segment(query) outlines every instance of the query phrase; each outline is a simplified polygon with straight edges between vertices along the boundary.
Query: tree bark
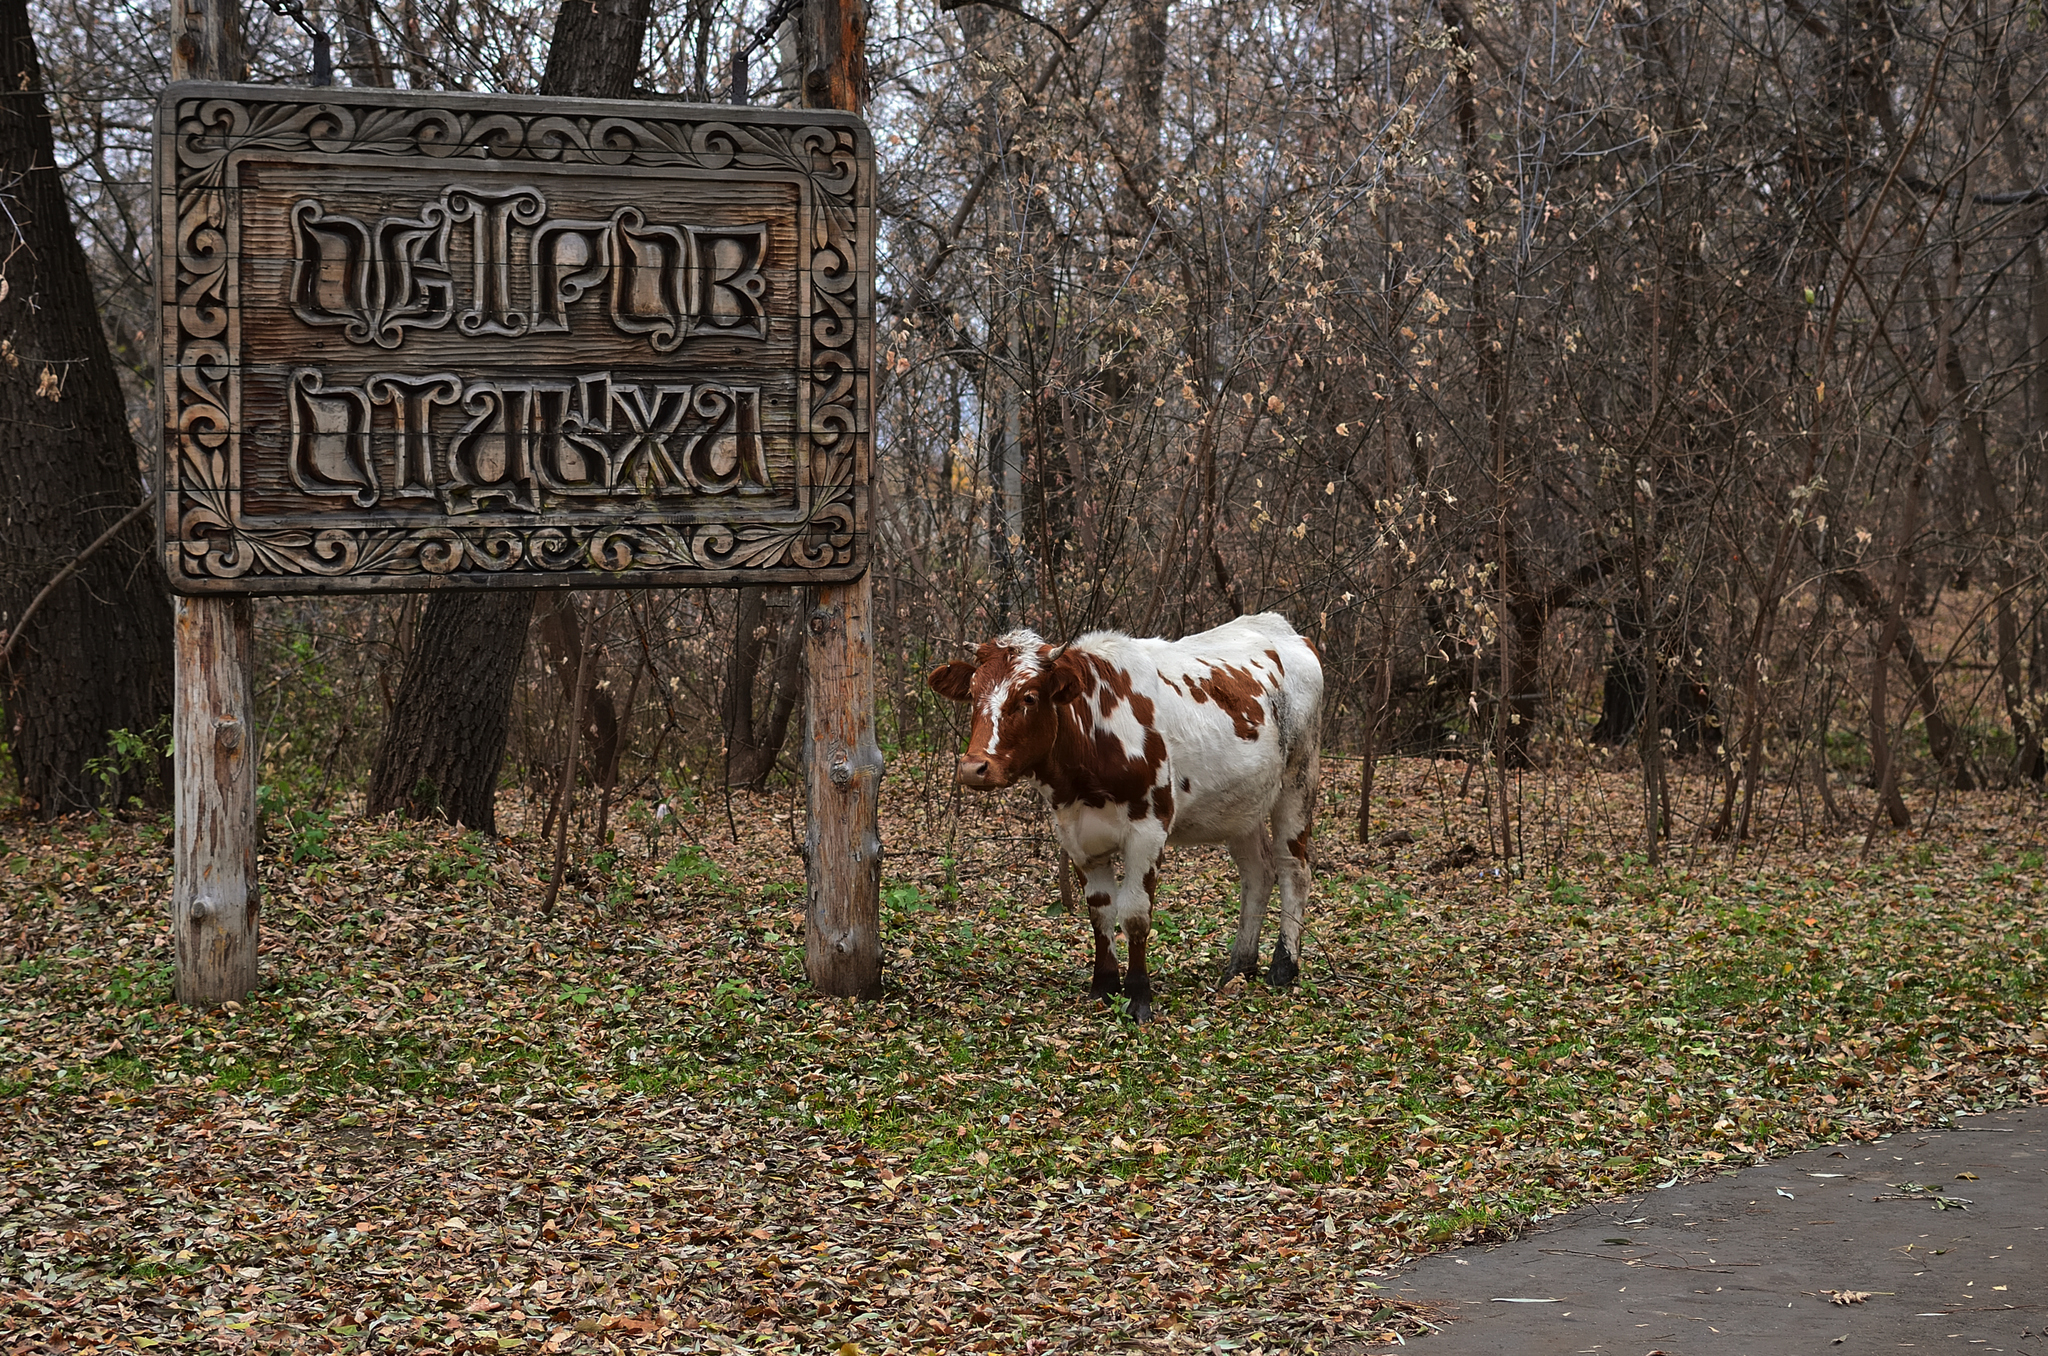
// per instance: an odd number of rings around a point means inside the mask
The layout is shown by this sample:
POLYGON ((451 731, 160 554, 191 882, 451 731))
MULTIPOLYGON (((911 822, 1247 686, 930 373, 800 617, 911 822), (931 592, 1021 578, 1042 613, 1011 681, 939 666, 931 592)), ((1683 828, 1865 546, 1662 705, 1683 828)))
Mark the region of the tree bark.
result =
MULTIPOLYGON (((459 823, 495 833, 494 794, 509 725, 509 705, 533 607, 532 592, 436 593, 422 617, 391 722, 385 730, 373 770, 368 808, 372 814, 395 810, 412 817, 443 815, 459 823)), ((542 94, 585 98, 632 97, 652 0, 563 0, 541 86, 542 94)))
POLYGON ((396 810, 408 818, 439 818, 495 834, 495 793, 509 726, 509 706, 533 606, 533 594, 523 591, 498 593, 442 593, 434 595, 424 611, 371 774, 366 809, 373 816, 396 810))
MULTIPOLYGON (((1739 823, 1731 823, 1735 790, 1733 749, 1725 765, 1730 774, 1713 837, 1725 838, 1732 832, 1739 841, 1749 839, 1755 797, 1761 775, 1764 746, 1763 690, 1765 684, 1764 669, 1782 597, 1796 524, 1788 520, 1780 529, 1765 586, 1758 595, 1758 612, 1747 646, 1741 653, 1744 730, 1741 740, 1742 805, 1739 823)), ((1810 483, 1818 449, 1810 442, 1807 467, 1801 483, 1810 483)))
MULTIPOLYGON (((1918 512, 1931 453, 1932 429, 1924 429, 1916 461, 1911 471, 1903 525, 1898 535, 1892 595, 1883 617, 1883 634, 1876 651, 1869 704, 1872 769, 1881 809, 1896 830, 1910 825, 1910 815, 1900 793, 1897 760, 1891 744, 1886 701, 1890 651, 1903 637, 1910 642, 1910 630, 1905 624, 1904 609, 1911 568, 1911 549, 1918 530, 1918 512)), ((1874 819, 1864 847, 1866 853, 1878 827, 1874 819)), ((1931 748, 1940 732, 1930 723, 1928 730, 1931 748)), ((1937 760, 1943 751, 1935 749, 1937 760)))
POLYGON ((651 7, 650 0, 564 0, 556 22, 540 89, 541 94, 599 99, 633 99, 651 7))
POLYGON ((800 688, 804 633, 784 615, 779 624, 770 620, 766 588, 745 588, 737 591, 732 654, 728 665, 721 709, 727 755, 728 781, 734 786, 760 790, 773 770, 784 744, 800 688), (771 639, 775 649, 764 718, 759 712, 755 689, 771 639))
MULTIPOLYGON (((0 216, 0 468, 0 629, 12 631, 32 599, 142 498, 142 483, 119 385, 56 164, 52 128, 26 0, 0 0, 0 193, 6 209, 0 216)), ((161 802, 168 797, 167 767, 160 757, 129 769, 88 770, 87 761, 106 755, 110 730, 148 731, 168 718, 171 695, 171 612, 147 519, 136 519, 47 596, 0 669, 0 704, 22 797, 45 818, 139 795, 161 802)))
POLYGON ((2019 584, 2010 512, 1991 459, 1984 412, 1972 404, 1972 386, 1956 343, 1950 342, 1945 370, 1950 392, 1961 412, 1957 425, 1957 441, 1993 538, 1991 555, 1995 587, 1994 626, 1998 680, 2015 743, 2015 755, 2008 772, 2011 782, 2042 779, 2042 744, 2029 712, 2019 648, 2019 630, 2013 600, 2019 584))
MULTIPOLYGON (((583 721, 585 695, 589 688, 591 658, 595 648, 587 627, 579 627, 580 635, 576 646, 578 661, 570 682, 571 708, 565 735, 563 756, 550 817, 554 834, 553 859, 549 885, 541 907, 543 919, 552 919, 565 872, 568 822, 573 806, 580 737, 583 721)), ((576 613, 572 607, 568 614, 573 622, 576 613)))

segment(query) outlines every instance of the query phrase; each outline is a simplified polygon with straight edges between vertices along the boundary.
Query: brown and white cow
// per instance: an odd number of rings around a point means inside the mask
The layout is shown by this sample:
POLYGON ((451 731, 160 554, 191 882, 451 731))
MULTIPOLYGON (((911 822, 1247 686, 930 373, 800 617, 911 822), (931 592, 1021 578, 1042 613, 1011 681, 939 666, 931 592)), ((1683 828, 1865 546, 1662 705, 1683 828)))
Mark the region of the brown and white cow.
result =
POLYGON ((1296 980, 1303 907, 1309 883, 1308 846, 1318 774, 1322 670, 1316 651, 1277 613, 1248 616, 1175 642, 1096 631, 1058 648, 1025 629, 979 645, 975 664, 950 663, 928 677, 935 692, 972 705, 971 744, 956 766, 960 785, 983 791, 1022 783, 1036 788, 1051 809, 1057 841, 1083 873, 1095 940, 1093 994, 1106 998, 1120 989, 1113 934, 1121 924, 1129 947, 1128 975, 1121 985, 1137 1022, 1149 1020, 1151 991, 1146 955, 1158 857, 1167 844, 1225 843, 1241 873, 1242 917, 1224 978, 1256 972, 1260 930, 1276 873, 1275 841, 1286 847, 1279 861, 1281 928, 1266 979, 1278 988, 1296 980), (1121 886, 1112 864, 1123 858, 1121 886))

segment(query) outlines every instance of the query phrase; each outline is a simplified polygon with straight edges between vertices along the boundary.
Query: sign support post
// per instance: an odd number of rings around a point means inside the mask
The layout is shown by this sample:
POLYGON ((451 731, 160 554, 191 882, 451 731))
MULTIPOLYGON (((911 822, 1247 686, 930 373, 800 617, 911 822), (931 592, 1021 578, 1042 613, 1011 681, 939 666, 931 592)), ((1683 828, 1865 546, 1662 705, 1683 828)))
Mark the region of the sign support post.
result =
MULTIPOLYGON (((871 571, 848 583, 813 586, 805 607, 806 679, 807 900, 806 971, 812 985, 826 995, 873 998, 881 989, 879 792, 885 764, 875 738, 871 571)), ((863 0, 806 0, 801 12, 804 105, 861 113, 866 82, 863 0)))
MULTIPOLYGON (((879 754, 874 733, 869 557, 873 460, 874 155, 867 128, 846 113, 848 79, 807 78, 812 108, 751 110, 632 101, 196 83, 191 76, 239 73, 236 0, 173 0, 177 75, 157 113, 158 264, 162 325, 161 551, 178 603, 176 942, 179 998, 203 1006, 244 998, 256 979, 255 785, 259 761, 250 690, 250 595, 438 589, 802 585, 808 598, 811 980, 826 994, 879 992, 879 754)), ((858 4, 840 17, 858 71, 858 4)))
MULTIPOLYGON (((261 754, 254 725, 252 604, 246 597, 178 596, 174 598, 174 695, 172 716, 175 836, 172 920, 176 998, 203 1009, 244 999, 256 982, 259 939, 256 796, 261 754)), ((241 19, 237 0, 173 0, 171 10, 172 80, 233 80, 242 77, 241 19)), ((166 371, 177 380, 177 368, 167 362, 166 371)))

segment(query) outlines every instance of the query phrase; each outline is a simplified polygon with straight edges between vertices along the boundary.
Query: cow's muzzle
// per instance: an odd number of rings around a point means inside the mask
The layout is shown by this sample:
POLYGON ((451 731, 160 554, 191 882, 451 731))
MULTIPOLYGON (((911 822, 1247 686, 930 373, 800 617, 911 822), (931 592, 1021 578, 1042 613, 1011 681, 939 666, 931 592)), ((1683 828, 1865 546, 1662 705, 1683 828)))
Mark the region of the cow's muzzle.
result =
POLYGON ((960 756, 956 768, 956 776, 960 785, 969 789, 997 789, 1008 783, 1000 766, 987 756, 970 753, 960 756))

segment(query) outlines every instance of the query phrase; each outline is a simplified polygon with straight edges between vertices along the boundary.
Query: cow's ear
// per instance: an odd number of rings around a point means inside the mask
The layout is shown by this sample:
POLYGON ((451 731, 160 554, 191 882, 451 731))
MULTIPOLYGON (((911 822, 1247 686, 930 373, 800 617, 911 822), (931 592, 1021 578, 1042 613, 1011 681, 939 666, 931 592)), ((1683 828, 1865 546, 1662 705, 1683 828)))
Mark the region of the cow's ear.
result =
POLYGON ((1063 705, 1072 701, 1081 695, 1082 688, 1078 662, 1063 653, 1054 663, 1045 689, 1047 700, 1054 705, 1063 705))
POLYGON ((933 671, 928 677, 928 684, 936 692, 952 700, 962 702, 969 700, 975 668, 967 663, 955 661, 933 671))

